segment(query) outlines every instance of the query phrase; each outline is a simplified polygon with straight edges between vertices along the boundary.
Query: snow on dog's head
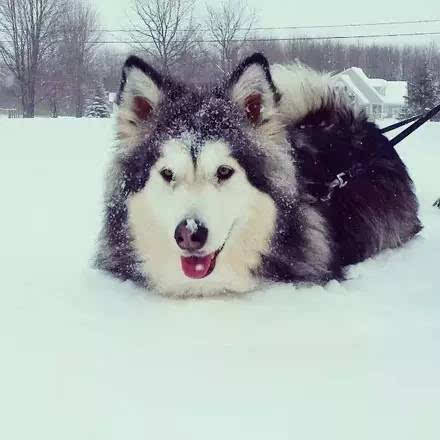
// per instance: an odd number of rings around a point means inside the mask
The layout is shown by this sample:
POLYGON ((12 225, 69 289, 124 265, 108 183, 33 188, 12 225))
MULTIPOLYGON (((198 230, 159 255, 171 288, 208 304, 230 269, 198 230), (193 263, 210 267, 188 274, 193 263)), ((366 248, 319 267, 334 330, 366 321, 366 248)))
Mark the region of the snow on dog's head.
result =
POLYGON ((101 265, 122 277, 143 279, 161 293, 173 295, 210 295, 226 291, 247 291, 257 286, 253 274, 260 264, 261 256, 269 249, 276 222, 276 205, 274 193, 295 197, 296 186, 294 169, 288 154, 289 146, 277 111, 279 94, 272 80, 266 58, 257 54, 244 61, 226 83, 200 92, 164 77, 139 58, 130 57, 125 64, 118 102, 117 129, 119 148, 111 174, 107 205, 118 206, 117 213, 107 214, 114 226, 107 227, 105 251, 101 251, 101 265), (128 268, 129 273, 118 270, 118 259, 123 259, 119 266, 128 268))

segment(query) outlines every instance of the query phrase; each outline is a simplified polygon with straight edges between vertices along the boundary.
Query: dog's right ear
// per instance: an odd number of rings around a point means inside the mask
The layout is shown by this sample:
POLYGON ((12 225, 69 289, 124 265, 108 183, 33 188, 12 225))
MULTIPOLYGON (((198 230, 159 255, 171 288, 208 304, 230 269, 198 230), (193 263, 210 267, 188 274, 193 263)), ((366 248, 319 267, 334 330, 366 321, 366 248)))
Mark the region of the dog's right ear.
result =
POLYGON ((260 53, 255 53, 242 62, 231 75, 228 86, 231 99, 240 106, 253 126, 257 127, 271 118, 280 99, 280 95, 272 79, 268 60, 260 53))
POLYGON ((119 92, 117 98, 118 109, 117 118, 117 129, 118 137, 126 147, 134 146, 150 133, 156 121, 157 112, 157 108, 162 98, 162 93, 163 79, 157 71, 143 60, 135 56, 130 56, 123 65, 122 76, 119 92))

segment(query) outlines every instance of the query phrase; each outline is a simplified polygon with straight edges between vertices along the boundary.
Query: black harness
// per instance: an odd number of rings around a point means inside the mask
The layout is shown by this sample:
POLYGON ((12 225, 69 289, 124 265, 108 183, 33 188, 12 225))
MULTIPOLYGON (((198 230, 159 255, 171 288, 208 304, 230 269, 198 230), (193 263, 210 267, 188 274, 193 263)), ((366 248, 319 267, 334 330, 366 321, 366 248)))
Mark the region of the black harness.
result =
MULTIPOLYGON (((393 147, 399 143, 421 126, 433 117, 440 112, 440 105, 438 105, 425 114, 412 117, 381 129, 380 132, 383 134, 406 125, 412 122, 412 124, 396 136, 390 140, 391 147, 393 147)), ((321 201, 325 202, 330 200, 335 190, 346 186, 350 181, 363 174, 368 170, 368 164, 364 164, 357 162, 350 168, 337 174, 335 179, 328 183, 327 182, 328 191, 327 196, 321 197, 321 201)), ((440 204, 440 198, 439 200, 439 206, 440 204)))

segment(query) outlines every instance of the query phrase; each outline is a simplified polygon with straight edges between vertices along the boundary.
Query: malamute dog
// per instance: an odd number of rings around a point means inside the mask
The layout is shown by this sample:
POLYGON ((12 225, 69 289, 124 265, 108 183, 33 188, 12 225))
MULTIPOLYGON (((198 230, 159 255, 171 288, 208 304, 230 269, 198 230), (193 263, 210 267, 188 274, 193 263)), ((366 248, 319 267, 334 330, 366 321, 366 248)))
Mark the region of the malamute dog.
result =
POLYGON ((406 168, 388 141, 366 115, 347 104, 334 88, 329 76, 317 73, 299 64, 291 67, 271 66, 263 55, 255 54, 242 62, 226 82, 200 90, 163 76, 141 59, 131 56, 125 63, 118 97, 117 130, 117 148, 108 174, 104 221, 97 258, 97 266, 124 280, 129 279, 167 295, 212 295, 224 292, 245 292, 271 281, 324 283, 331 279, 342 279, 344 266, 359 262, 385 249, 397 247, 415 235, 422 228, 417 216, 418 204, 406 168), (339 188, 329 185, 339 174, 339 188), (347 182, 341 178, 341 171, 352 178, 347 182))

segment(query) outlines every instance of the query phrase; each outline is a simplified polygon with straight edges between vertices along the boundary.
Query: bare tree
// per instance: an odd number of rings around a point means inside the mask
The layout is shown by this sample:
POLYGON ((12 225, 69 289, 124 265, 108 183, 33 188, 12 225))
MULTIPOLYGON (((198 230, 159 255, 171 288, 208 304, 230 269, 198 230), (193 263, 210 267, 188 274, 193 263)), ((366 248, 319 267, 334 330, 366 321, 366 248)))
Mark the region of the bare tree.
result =
POLYGON ((89 5, 81 0, 68 0, 68 7, 64 15, 60 19, 60 38, 50 49, 45 60, 42 64, 38 91, 42 101, 46 102, 52 117, 57 117, 60 111, 79 117, 83 116, 88 91, 94 86, 91 76, 94 69, 96 51, 98 46, 97 41, 99 34, 97 30, 98 23, 96 11, 89 5))
POLYGON ((121 75, 121 69, 124 62, 127 58, 129 54, 124 50, 119 49, 109 46, 98 49, 94 67, 102 78, 105 89, 116 93, 119 88, 121 75))
POLYGON ((263 35, 259 36, 253 37, 242 46, 240 50, 240 57, 248 56, 256 52, 260 52, 264 54, 269 57, 271 63, 278 63, 282 64, 286 62, 286 56, 283 41, 279 41, 267 39, 266 40, 263 35))
POLYGON ((35 93, 38 75, 42 60, 47 52, 58 39, 59 19, 65 10, 64 0, 0 0, 0 55, 7 67, 14 75, 19 83, 24 117, 33 117, 35 112, 35 93))
POLYGON ((17 108, 17 100, 20 95, 18 86, 15 77, 5 65, 0 61, 0 107, 7 108, 17 108))
POLYGON ((100 35, 98 31, 98 17, 96 11, 90 4, 84 3, 80 0, 70 0, 69 9, 63 20, 62 27, 62 42, 60 42, 59 52, 61 57, 61 61, 64 66, 66 79, 70 82, 71 99, 76 117, 82 117, 84 113, 86 97, 92 82, 91 77, 96 57, 100 35))
POLYGON ((220 68, 225 75, 229 74, 236 63, 240 50, 256 22, 256 13, 246 4, 244 0, 237 1, 231 0, 225 0, 217 6, 211 6, 206 4, 207 17, 206 21, 213 39, 220 49, 220 57, 221 63, 220 68))
POLYGON ((60 101, 68 92, 68 81, 66 77, 65 67, 63 63, 63 54, 59 45, 54 45, 49 51, 45 60, 42 64, 39 74, 40 82, 39 80, 38 89, 41 101, 47 102, 51 117, 56 118, 59 114, 61 105, 60 101))
POLYGON ((165 73, 169 73, 170 68, 182 59, 191 49, 194 43, 195 35, 195 29, 193 25, 193 18, 194 0, 135 0, 133 11, 134 18, 131 19, 133 30, 131 34, 131 38, 133 42, 133 47, 145 53, 152 58, 159 68, 165 73))

